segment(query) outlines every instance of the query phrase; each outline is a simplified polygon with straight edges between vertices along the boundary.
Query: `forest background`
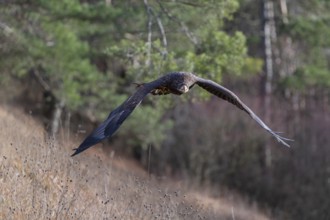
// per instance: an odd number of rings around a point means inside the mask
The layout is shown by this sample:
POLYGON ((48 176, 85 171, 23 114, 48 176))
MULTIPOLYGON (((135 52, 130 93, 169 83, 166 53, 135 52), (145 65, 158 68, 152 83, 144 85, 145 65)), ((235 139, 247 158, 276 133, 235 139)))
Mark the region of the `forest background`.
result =
POLYGON ((203 186, 224 187, 234 190, 271 209, 273 213, 292 219, 328 219, 330 215, 330 102, 330 3, 325 0, 198 0, 194 1, 168 0, 129 0, 125 1, 107 0, 68 0, 50 1, 0 0, 0 68, 1 98, 4 102, 19 105, 41 120, 52 137, 64 128, 75 134, 84 129, 88 131, 105 118, 109 112, 125 100, 136 89, 132 82, 148 82, 170 71, 189 71, 223 84, 235 92, 272 128, 295 140, 290 149, 280 145, 243 112, 230 104, 209 95, 198 87, 183 97, 166 96, 162 97, 148 97, 110 141, 111 148, 104 148, 104 154, 110 153, 110 149, 135 158, 155 175, 161 175, 187 179, 203 186))

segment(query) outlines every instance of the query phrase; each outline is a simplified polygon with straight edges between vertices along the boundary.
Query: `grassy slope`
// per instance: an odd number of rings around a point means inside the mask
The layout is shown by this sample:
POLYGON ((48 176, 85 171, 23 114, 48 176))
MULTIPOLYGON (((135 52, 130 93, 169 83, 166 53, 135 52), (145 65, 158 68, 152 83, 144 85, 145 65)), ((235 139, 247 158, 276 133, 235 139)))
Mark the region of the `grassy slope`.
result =
POLYGON ((215 199, 189 189, 186 184, 164 183, 149 179, 142 170, 137 168, 132 161, 126 162, 118 157, 108 158, 96 149, 90 150, 74 158, 70 158, 71 148, 78 144, 67 138, 60 140, 45 140, 43 127, 31 117, 24 114, 18 110, 6 107, 0 106, 0 185, 1 189, 0 200, 0 219, 237 219, 248 219, 263 220, 268 218, 239 199, 232 199, 228 196, 215 199))

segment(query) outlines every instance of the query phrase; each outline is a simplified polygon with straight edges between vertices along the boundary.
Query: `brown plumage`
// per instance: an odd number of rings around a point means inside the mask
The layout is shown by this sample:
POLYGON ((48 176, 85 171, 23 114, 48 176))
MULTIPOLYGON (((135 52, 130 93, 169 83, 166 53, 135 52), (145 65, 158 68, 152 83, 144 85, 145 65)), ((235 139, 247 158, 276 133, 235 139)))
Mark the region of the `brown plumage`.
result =
POLYGON ((151 93, 153 95, 166 95, 171 93, 177 95, 183 94, 187 92, 196 84, 211 93, 233 104, 251 116, 256 122, 273 136, 281 143, 289 148, 289 144, 284 141, 291 141, 291 140, 280 136, 279 134, 274 132, 248 107, 232 92, 224 87, 212 81, 198 77, 191 73, 185 72, 173 72, 165 75, 152 82, 137 85, 137 91, 118 107, 109 114, 108 118, 85 139, 79 147, 75 149, 73 156, 80 153, 90 147, 98 143, 107 137, 111 137, 124 121, 141 102, 147 94, 151 93))

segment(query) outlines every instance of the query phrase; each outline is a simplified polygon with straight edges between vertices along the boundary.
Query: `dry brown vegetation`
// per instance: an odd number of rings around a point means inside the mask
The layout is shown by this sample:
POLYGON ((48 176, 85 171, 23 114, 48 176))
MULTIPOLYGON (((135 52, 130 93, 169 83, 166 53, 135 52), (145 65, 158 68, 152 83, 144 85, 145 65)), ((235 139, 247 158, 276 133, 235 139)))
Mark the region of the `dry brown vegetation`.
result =
POLYGON ((43 127, 31 117, 16 109, 0 106, 0 183, 1 187, 0 202, 0 219, 237 219, 254 219, 259 220, 270 219, 262 214, 258 210, 235 196, 228 195, 217 198, 212 198, 204 193, 193 190, 184 182, 169 182, 165 183, 150 177, 132 161, 127 161, 117 156, 107 157, 96 148, 71 159, 70 155, 72 146, 77 146, 76 142, 71 140, 65 135, 59 140, 52 140, 46 139, 43 127))

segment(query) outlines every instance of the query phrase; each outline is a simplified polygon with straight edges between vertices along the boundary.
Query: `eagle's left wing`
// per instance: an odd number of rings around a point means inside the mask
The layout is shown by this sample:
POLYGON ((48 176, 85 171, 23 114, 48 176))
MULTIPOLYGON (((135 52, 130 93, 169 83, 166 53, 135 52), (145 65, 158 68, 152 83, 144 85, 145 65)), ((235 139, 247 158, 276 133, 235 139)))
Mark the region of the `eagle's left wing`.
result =
POLYGON ((197 77, 196 78, 196 84, 203 88, 209 92, 233 104, 250 115, 258 124, 266 130, 273 136, 277 139, 277 141, 288 147, 290 147, 290 145, 285 141, 293 141, 293 140, 280 136, 279 134, 271 130, 254 112, 237 97, 233 92, 222 86, 218 84, 213 81, 197 77))

